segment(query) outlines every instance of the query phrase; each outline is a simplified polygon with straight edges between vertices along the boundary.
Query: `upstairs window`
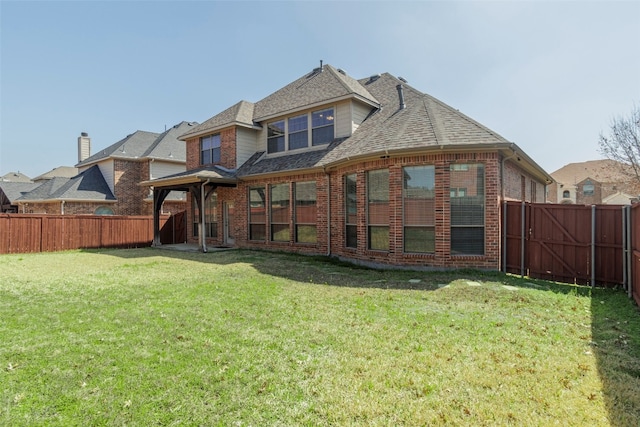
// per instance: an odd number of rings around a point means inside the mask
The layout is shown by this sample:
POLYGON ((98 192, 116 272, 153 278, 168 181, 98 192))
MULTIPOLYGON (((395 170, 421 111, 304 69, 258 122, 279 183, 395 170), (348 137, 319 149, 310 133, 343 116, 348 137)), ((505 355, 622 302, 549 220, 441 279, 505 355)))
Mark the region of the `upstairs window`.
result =
POLYGON ((570 191, 566 190, 563 191, 563 196, 561 197, 566 198, 570 198, 570 191))
POLYGON ((585 184, 583 186, 583 194, 586 196, 593 196, 594 194, 594 189, 595 187, 593 183, 589 180, 587 180, 585 184))
POLYGON ((201 164, 203 165, 215 163, 219 163, 221 155, 220 151, 221 143, 220 134, 216 134, 200 138, 201 154, 201 164))
POLYGON ((312 145, 314 146, 326 144, 330 143, 334 137, 334 121, 333 108, 315 112, 311 113, 312 119, 312 145))
POLYGON ((334 139, 334 108, 330 108, 322 110, 316 111, 285 119, 273 122, 267 124, 267 152, 270 154, 290 151, 328 144, 334 139))

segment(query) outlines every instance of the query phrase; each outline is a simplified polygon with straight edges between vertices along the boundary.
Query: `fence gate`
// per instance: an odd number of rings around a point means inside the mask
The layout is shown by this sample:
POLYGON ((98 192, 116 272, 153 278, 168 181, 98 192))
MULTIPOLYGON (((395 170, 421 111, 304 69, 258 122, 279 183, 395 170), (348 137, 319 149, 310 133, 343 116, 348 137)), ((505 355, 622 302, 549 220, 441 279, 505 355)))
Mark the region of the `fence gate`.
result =
POLYGON ((589 206, 554 204, 535 204, 520 202, 506 202, 503 208, 503 269, 508 272, 559 282, 608 286, 621 285, 628 286, 631 275, 628 256, 630 245, 630 232, 629 207, 605 205, 589 206))
POLYGON ((186 211, 182 211, 171 215, 161 228, 160 233, 161 244, 174 244, 183 243, 187 241, 186 211))

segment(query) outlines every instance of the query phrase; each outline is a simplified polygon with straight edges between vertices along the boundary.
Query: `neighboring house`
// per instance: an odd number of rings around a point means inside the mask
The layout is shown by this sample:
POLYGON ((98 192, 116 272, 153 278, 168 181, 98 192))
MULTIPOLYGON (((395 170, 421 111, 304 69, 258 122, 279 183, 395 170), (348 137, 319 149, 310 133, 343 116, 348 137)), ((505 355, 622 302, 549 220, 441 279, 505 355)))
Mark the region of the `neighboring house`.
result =
POLYGON ((360 263, 433 268, 466 267, 497 269, 500 264, 501 200, 545 201, 545 186, 553 179, 515 144, 440 101, 407 85, 405 80, 385 73, 358 80, 327 64, 316 69, 254 104, 243 100, 183 134, 187 152, 187 171, 145 182, 154 191, 155 244, 159 244, 158 209, 170 191, 188 191, 189 239, 206 251, 209 244, 329 255, 360 263))
POLYGON ((53 169, 36 177, 31 181, 36 182, 40 182, 54 178, 58 177, 67 178, 71 178, 78 175, 78 169, 74 167, 65 166, 61 166, 53 169))
POLYGON ((10 172, 0 177, 0 182, 32 182, 32 180, 27 176, 19 172, 10 172))
POLYGON ((20 182, 0 181, 0 213, 19 213, 19 207, 16 201, 24 195, 36 188, 39 184, 30 181, 26 182, 20 182))
POLYGON ((606 159, 567 164, 551 174, 555 181, 548 188, 548 201, 552 203, 585 204, 629 204, 638 197, 639 187, 633 177, 633 173, 622 164, 613 160, 606 159))
MULTIPOLYGON (((185 145, 176 138, 196 125, 194 123, 182 122, 160 134, 142 131, 137 131, 130 135, 93 155, 90 155, 90 137, 84 132, 78 139, 78 156, 77 173, 70 177, 55 176, 51 179, 47 179, 55 170, 41 176, 43 184, 17 200, 20 212, 60 214, 152 215, 152 198, 148 188, 138 185, 142 181, 177 173, 185 170, 185 145)), ((164 213, 176 213, 186 210, 186 194, 177 192, 166 200, 162 208, 164 213)))

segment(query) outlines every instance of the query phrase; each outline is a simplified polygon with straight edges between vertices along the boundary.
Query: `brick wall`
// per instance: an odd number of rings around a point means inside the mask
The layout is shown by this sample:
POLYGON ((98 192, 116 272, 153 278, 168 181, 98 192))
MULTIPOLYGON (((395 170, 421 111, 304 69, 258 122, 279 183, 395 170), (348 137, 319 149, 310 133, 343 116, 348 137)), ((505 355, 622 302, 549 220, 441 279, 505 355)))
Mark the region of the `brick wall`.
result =
MULTIPOLYGON (((221 158, 218 164, 229 169, 236 169, 236 140, 237 136, 235 126, 227 129, 220 131, 221 147, 221 158)), ((198 168, 202 166, 200 163, 200 137, 194 137, 186 141, 186 151, 187 155, 186 162, 186 169, 189 170, 198 168)))
POLYGON ((141 162, 135 162, 127 160, 114 159, 114 195, 117 199, 117 203, 114 210, 116 215, 142 215, 144 212, 144 200, 148 194, 148 188, 137 185, 143 180, 148 179, 149 171, 148 160, 141 162))
MULTIPOLYGON (((522 169, 512 160, 506 160, 504 167, 505 200, 518 201, 525 201, 537 203, 543 203, 547 201, 545 184, 536 180, 528 173, 522 169), (533 188, 535 188, 535 194, 533 194, 533 188)), ((549 201, 552 201, 552 191, 549 186, 549 201)))
MULTIPOLYGON (((218 187, 218 238, 208 240, 208 245, 223 244, 223 201, 233 201, 236 207, 234 220, 232 224, 236 246, 312 254, 327 254, 330 245, 332 255, 365 264, 374 264, 406 266, 421 268, 471 268, 498 269, 500 261, 500 245, 501 159, 498 153, 485 153, 439 154, 380 159, 339 168, 328 175, 321 173, 304 174, 242 182, 235 188, 218 187), (260 186, 266 190, 267 224, 269 224, 269 185, 315 180, 317 192, 317 244, 295 243, 294 238, 294 198, 291 185, 290 220, 290 240, 286 242, 268 242, 269 232, 267 228, 267 241, 252 241, 248 239, 248 191, 250 187, 260 186), (479 163, 484 165, 485 185, 485 240, 484 255, 452 255, 450 247, 450 167, 451 163, 479 163), (403 215, 403 166, 434 165, 436 181, 435 196, 435 253, 429 254, 403 253, 404 232, 403 215), (367 250, 366 183, 366 172, 378 169, 389 169, 389 251, 367 250), (344 176, 355 173, 357 181, 356 191, 358 206, 357 221, 358 243, 357 248, 345 248, 345 233, 344 176), (328 212, 330 196, 330 218, 328 212)), ((189 242, 198 242, 197 237, 193 237, 193 214, 190 201, 188 205, 189 242)), ((513 166, 508 175, 511 180, 521 184, 522 171, 513 166)), ((531 177, 525 175, 525 191, 532 195, 531 177)), ((545 192, 541 189, 536 189, 536 201, 543 200, 545 192)), ((518 187, 512 183, 513 192, 518 187)))

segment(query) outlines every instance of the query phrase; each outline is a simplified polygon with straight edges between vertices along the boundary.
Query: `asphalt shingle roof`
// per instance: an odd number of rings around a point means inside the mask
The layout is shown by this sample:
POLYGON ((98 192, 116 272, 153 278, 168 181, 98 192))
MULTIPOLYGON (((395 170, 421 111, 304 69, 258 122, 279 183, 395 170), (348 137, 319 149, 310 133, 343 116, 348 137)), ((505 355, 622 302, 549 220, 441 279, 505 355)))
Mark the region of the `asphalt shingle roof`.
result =
POLYGON ((30 182, 7 182, 0 181, 0 191, 2 191, 10 202, 11 203, 18 199, 40 185, 41 184, 30 182))
POLYGON ((238 124, 248 126, 253 126, 253 118, 254 104, 247 101, 241 101, 236 104, 211 118, 199 125, 187 131, 181 136, 181 140, 193 135, 197 135, 234 124, 238 124))
POLYGON ((97 153, 78 163, 75 167, 80 167, 105 159, 112 157, 135 159, 142 157, 160 134, 151 132, 142 131, 138 130, 106 148, 102 149, 97 153))
POLYGON ((184 162, 186 161, 186 150, 184 142, 177 138, 183 134, 196 126, 198 123, 183 121, 159 135, 155 140, 140 157, 169 160, 184 162))
POLYGON ((40 200, 80 200, 103 201, 114 201, 116 200, 108 186, 98 166, 94 165, 85 171, 72 178, 55 177, 46 181, 35 188, 18 199, 19 201, 40 200))

